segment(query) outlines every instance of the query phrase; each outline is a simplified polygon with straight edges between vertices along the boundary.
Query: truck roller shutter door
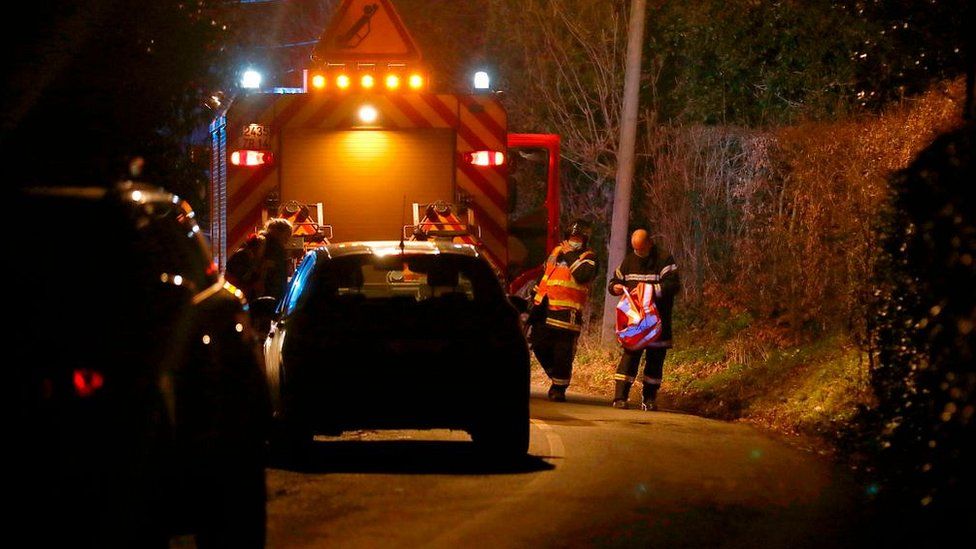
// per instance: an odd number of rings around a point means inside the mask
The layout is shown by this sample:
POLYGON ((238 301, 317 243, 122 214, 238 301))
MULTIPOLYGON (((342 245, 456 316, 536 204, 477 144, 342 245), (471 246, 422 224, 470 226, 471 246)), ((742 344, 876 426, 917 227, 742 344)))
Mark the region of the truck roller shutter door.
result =
POLYGON ((306 203, 323 202, 325 222, 333 226, 335 241, 374 240, 395 240, 400 238, 403 225, 412 223, 410 204, 414 202, 453 201, 455 196, 455 135, 452 129, 382 130, 333 131, 298 128, 284 131, 281 152, 282 199, 306 203), (404 195, 407 205, 404 210, 404 195))

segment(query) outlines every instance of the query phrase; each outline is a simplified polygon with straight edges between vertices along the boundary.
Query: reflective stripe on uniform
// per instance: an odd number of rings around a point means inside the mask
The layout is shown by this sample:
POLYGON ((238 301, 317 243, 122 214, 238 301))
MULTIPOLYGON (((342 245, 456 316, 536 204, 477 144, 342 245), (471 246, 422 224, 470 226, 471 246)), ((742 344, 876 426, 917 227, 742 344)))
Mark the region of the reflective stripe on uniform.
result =
POLYGON ((570 271, 574 271, 580 266, 584 264, 589 264, 595 267, 595 253, 588 251, 582 254, 570 267, 570 271))
POLYGON ((558 320, 550 318, 547 318, 545 322, 548 325, 559 328, 575 331, 581 331, 581 327, 577 325, 571 323, 558 320))
POLYGON ((629 274, 623 277, 625 281, 632 282, 655 282, 659 280, 660 276, 656 274, 629 274))
POLYGON ((617 381, 623 381, 632 383, 637 379, 633 376, 629 376, 624 374, 615 374, 614 376, 614 380, 617 381))
POLYGON ((596 262, 591 259, 579 259, 571 265, 570 268, 571 271, 574 271, 584 264, 588 264, 594 267, 596 266, 596 262))
POLYGON ((547 282, 549 287, 555 286, 572 289, 585 292, 587 287, 588 286, 581 285, 572 280, 554 279, 556 280, 551 279, 547 282))
POLYGON ((665 267, 664 267, 660 273, 660 275, 662 278, 667 274, 671 272, 676 271, 678 268, 676 264, 670 264, 665 267))
MULTIPOLYGON (((560 248, 556 247, 550 255, 546 271, 539 284, 534 300, 535 304, 539 305, 548 297, 549 306, 553 309, 570 309, 579 311, 583 309, 588 299, 588 286, 578 284, 572 276, 572 272, 568 266, 555 264, 555 260, 558 256, 560 248)), ((585 252, 580 259, 590 257, 593 252, 585 252)))
POLYGON ((567 387, 570 385, 571 381, 570 379, 556 378, 550 378, 553 385, 558 386, 567 387))

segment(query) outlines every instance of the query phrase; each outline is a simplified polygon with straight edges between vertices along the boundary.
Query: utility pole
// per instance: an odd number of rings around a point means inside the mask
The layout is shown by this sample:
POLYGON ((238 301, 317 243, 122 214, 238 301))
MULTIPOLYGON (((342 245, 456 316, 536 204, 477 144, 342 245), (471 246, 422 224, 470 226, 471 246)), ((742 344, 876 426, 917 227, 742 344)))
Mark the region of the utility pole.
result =
MULTIPOLYGON (((629 217, 635 164, 635 151, 638 116, 642 50, 646 4, 646 0, 632 0, 628 26, 628 40, 626 56, 624 89, 619 142, 617 152, 617 165, 608 258, 607 283, 624 257, 627 249, 629 217)), ((602 341, 610 341, 614 335, 615 307, 616 301, 608 295, 605 301, 602 329, 602 341)))

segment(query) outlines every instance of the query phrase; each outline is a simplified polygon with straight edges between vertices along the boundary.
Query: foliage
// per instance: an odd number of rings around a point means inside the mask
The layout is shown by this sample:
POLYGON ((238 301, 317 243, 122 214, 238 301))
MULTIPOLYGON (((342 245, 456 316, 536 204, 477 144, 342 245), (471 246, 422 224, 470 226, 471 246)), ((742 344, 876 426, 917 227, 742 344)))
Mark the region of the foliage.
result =
POLYGON ((877 212, 886 197, 887 175, 907 165, 910 158, 938 133, 959 123, 962 85, 958 82, 935 89, 921 98, 890 109, 885 114, 832 123, 814 122, 772 130, 751 130, 723 127, 659 127, 644 144, 650 167, 644 174, 644 213, 660 240, 673 252, 683 272, 684 305, 710 310, 717 306, 740 306, 757 318, 782 323, 798 330, 845 328, 863 336, 869 283, 878 246, 873 230, 877 212))
POLYGON ((976 51, 972 42, 973 4, 970 0, 836 0, 836 6, 861 21, 865 34, 850 55, 856 62, 856 100, 859 106, 877 109, 894 100, 923 93, 937 82, 957 78, 976 62, 976 51))
POLYGON ((181 2, 172 0, 137 4, 118 0, 102 0, 91 2, 46 2, 30 7, 23 20, 20 56, 13 61, 4 106, 5 115, 0 143, 11 157, 19 158, 12 166, 17 184, 102 185, 126 176, 128 160, 136 155, 146 157, 146 178, 189 197, 201 209, 202 172, 187 152, 187 136, 209 117, 202 100, 221 84, 222 74, 211 65, 220 54, 225 27, 216 2, 181 2))
POLYGON ((587 217, 597 225, 607 224, 616 162, 616 146, 619 130, 620 94, 623 84, 623 60, 626 22, 623 1, 607 2, 536 0, 514 2, 507 0, 492 0, 488 35, 492 37, 489 52, 500 60, 501 88, 509 91, 507 101, 511 127, 517 131, 553 132, 561 135, 563 157, 571 165, 564 178, 564 219, 587 217))
POLYGON ((828 0, 759 2, 754 0, 708 0, 688 3, 668 2, 650 12, 646 57, 661 64, 660 74, 652 82, 650 103, 655 105, 658 119, 665 122, 754 125, 790 122, 802 118, 826 118, 845 112, 854 90, 856 63, 851 55, 867 32, 865 24, 828 0))
POLYGON ((940 137, 894 179, 891 206, 882 227, 884 254, 876 269, 877 299, 872 310, 877 358, 871 381, 880 402, 875 415, 882 431, 879 476, 884 489, 899 496, 908 496, 918 507, 933 507, 936 514, 968 508, 969 525, 974 524, 968 498, 976 480, 971 468, 976 452, 973 418, 976 407, 976 277, 976 205, 971 187, 976 178, 976 128, 972 125, 940 137))

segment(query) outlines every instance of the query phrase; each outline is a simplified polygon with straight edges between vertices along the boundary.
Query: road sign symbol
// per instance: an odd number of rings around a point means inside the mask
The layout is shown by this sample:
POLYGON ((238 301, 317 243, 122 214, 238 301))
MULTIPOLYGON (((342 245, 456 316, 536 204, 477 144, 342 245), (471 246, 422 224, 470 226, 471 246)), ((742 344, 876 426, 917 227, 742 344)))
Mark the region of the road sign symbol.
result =
POLYGON ((421 60, 421 53, 389 0, 344 0, 317 44, 312 57, 319 62, 334 63, 366 62, 371 63, 398 63, 415 62, 421 60))

